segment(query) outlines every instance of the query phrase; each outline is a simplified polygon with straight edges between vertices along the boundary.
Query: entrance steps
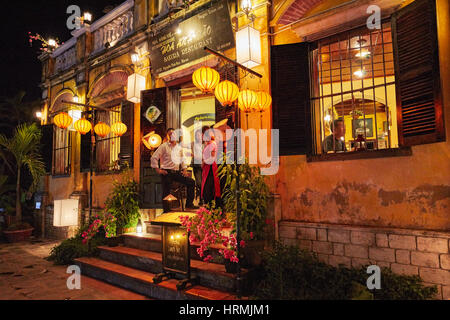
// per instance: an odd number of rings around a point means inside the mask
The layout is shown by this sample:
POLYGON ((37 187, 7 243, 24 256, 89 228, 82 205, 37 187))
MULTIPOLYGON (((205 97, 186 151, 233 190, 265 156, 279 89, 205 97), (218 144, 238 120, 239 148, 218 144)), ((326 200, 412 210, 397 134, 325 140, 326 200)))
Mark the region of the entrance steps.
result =
MULTIPOLYGON (((236 274, 227 273, 223 264, 209 263, 203 262, 196 252, 198 245, 193 244, 191 248, 191 274, 199 279, 196 285, 188 285, 185 290, 178 291, 176 287, 178 279, 169 279, 157 284, 153 283, 153 277, 157 274, 162 272, 162 243, 160 234, 151 233, 142 235, 134 234, 123 234, 120 246, 112 247, 99 247, 99 256, 78 258, 74 261, 81 269, 83 275, 89 276, 132 291, 157 299, 195 299, 218 300, 229 300, 236 299, 236 274)), ((242 288, 247 288, 251 279, 249 270, 242 269, 242 288)), ((219 251, 219 246, 212 251, 219 251)))

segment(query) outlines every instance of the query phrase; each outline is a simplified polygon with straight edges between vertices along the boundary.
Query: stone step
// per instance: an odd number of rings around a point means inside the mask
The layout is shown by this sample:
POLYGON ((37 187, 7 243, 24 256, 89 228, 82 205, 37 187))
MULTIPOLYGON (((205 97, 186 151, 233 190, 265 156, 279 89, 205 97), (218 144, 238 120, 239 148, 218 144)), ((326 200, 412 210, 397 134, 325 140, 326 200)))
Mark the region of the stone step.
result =
MULTIPOLYGON (((100 257, 101 259, 132 268, 150 272, 156 274, 161 273, 163 269, 162 264, 162 254, 157 252, 153 252, 126 247, 120 246, 116 247, 99 247, 100 257)), ((211 288, 223 291, 236 292, 236 274, 227 273, 224 265, 211 263, 195 260, 191 260, 191 273, 199 279, 199 284, 211 288)), ((248 270, 241 268, 242 286, 245 290, 248 270)))
POLYGON ((157 235, 162 235, 162 226, 158 225, 152 225, 149 220, 145 222, 146 226, 146 229, 147 233, 157 235))
MULTIPOLYGON (((146 234, 128 233, 121 236, 124 246, 141 250, 162 253, 162 236, 157 234, 146 234)), ((198 254, 197 249, 201 245, 198 243, 191 243, 191 260, 203 260, 198 254)), ((219 250, 225 247, 218 245, 212 245, 210 255, 214 258, 220 257, 219 250)))
POLYGON ((174 279, 166 280, 158 284, 153 284, 153 278, 155 274, 131 268, 96 258, 91 257, 75 258, 75 262, 81 269, 82 274, 94 278, 101 280, 116 286, 121 287, 146 296, 162 300, 233 300, 237 297, 229 293, 212 289, 199 285, 189 286, 184 290, 177 291, 176 285, 178 281, 174 279))

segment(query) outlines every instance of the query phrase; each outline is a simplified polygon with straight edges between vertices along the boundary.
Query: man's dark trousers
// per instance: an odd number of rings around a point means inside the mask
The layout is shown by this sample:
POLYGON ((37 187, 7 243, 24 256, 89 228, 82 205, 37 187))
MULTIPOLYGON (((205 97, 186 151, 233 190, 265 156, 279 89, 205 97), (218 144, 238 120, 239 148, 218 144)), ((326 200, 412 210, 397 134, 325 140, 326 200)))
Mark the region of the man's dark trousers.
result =
MULTIPOLYGON (((173 170, 164 170, 169 173, 166 175, 161 175, 163 192, 162 197, 163 199, 170 194, 171 185, 173 181, 179 182, 187 187, 187 192, 186 207, 190 207, 193 206, 193 202, 195 193, 195 182, 192 178, 184 177, 179 171, 173 170)), ((163 201, 164 212, 170 212, 170 206, 168 201, 163 201)))

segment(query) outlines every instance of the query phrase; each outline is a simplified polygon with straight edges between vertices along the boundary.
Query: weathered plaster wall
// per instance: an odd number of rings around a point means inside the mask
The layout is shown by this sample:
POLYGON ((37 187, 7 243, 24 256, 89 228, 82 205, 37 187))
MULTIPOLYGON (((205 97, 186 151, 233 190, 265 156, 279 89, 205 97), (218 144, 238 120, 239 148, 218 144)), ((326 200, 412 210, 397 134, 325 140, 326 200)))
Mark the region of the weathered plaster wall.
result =
MULTIPOLYGON (((437 0, 438 29, 441 78, 447 137, 447 142, 412 147, 413 156, 406 157, 343 161, 306 163, 306 156, 298 156, 280 157, 280 169, 272 189, 281 195, 282 219, 308 222, 421 229, 430 230, 450 231, 450 79, 450 60, 447 53, 449 49, 449 1, 437 0)), ((292 34, 288 32, 286 38, 283 33, 275 35, 275 44, 292 43, 292 34)))

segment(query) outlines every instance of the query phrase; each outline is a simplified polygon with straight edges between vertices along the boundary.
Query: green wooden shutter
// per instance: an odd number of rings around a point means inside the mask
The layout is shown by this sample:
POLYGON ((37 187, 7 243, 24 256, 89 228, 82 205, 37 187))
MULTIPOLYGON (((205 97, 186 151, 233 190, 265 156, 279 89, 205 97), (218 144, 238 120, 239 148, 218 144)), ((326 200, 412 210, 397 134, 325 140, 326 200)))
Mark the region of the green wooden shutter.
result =
POLYGON ((312 140, 311 137, 311 120, 309 58, 310 46, 309 42, 294 44, 275 46, 271 46, 271 68, 273 124, 273 129, 279 129, 280 139, 280 155, 292 155, 307 154, 311 153, 312 140))
POLYGON ((399 143, 403 146, 407 146, 437 142, 445 140, 445 136, 442 101, 440 79, 435 0, 417 0, 395 13, 392 18, 392 27, 396 68, 397 111, 399 131, 399 143))
POLYGON ((131 169, 133 167, 134 143, 134 138, 133 140, 134 132, 134 103, 123 103, 121 111, 121 120, 127 127, 127 131, 124 135, 120 137, 120 152, 119 157, 120 165, 122 166, 128 163, 128 165, 131 169))

